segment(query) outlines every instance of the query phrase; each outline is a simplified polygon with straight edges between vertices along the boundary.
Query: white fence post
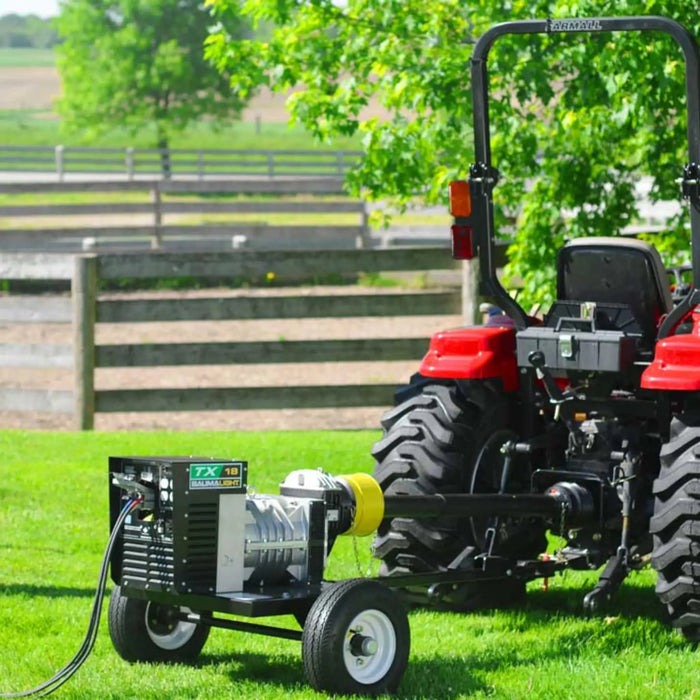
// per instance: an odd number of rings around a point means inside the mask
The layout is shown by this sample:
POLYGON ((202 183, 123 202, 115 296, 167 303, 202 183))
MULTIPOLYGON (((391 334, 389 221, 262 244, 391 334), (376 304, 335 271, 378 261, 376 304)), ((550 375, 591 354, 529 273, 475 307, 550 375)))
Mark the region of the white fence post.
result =
POLYGON ((55 148, 55 163, 57 175, 59 181, 63 181, 64 177, 64 145, 57 145, 55 148))
POLYGON ((154 234, 151 240, 151 249, 157 249, 161 247, 161 234, 162 218, 161 195, 160 191, 156 186, 151 191, 151 202, 153 205, 153 210, 154 234))
POLYGON ((471 260, 464 260, 462 263, 462 310, 464 321, 466 325, 480 325, 482 322, 482 315, 479 308, 479 282, 480 278, 479 261, 478 257, 471 260))
POLYGON ((126 147, 126 159, 127 177, 129 181, 132 181, 134 177, 134 147, 126 147))
POLYGON ((344 176, 344 153, 342 150, 337 152, 337 171, 339 176, 344 176))
POLYGON ((76 430, 91 430, 94 426, 95 400, 94 381, 95 359, 95 338, 97 279, 97 258, 93 256, 76 256, 72 284, 73 314, 74 387, 74 417, 76 430))
POLYGON ((361 233, 358 238, 357 245, 358 248, 371 248, 371 234, 369 222, 369 214, 367 201, 363 200, 362 202, 361 223, 361 233))

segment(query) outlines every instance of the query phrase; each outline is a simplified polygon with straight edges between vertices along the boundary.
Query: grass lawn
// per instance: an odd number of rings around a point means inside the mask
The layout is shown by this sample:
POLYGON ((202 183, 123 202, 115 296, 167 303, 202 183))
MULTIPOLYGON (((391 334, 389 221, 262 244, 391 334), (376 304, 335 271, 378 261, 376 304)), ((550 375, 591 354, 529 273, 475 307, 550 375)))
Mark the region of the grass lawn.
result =
MULTIPOLYGON (((3 476, 0 492, 0 692, 20 691, 45 680, 70 659, 83 638, 100 560, 108 535, 107 456, 122 454, 196 454, 249 460, 250 482, 261 492, 276 493, 279 481, 294 468, 321 466, 335 474, 371 469, 370 448, 377 432, 213 433, 53 433, 0 431, 3 476)), ((411 612, 412 650, 399 698, 686 698, 698 696, 700 661, 689 645, 663 624, 661 608, 654 597, 652 572, 642 572, 626 583, 608 617, 584 618, 579 611, 581 598, 593 584, 596 576, 568 573, 551 581, 549 593, 542 593, 539 582, 533 582, 526 609, 463 615, 422 611, 411 612)), ((299 643, 214 629, 196 667, 128 665, 112 650, 103 613, 103 622, 92 657, 60 692, 61 698, 236 698, 243 700, 284 697, 298 700, 317 697, 304 682, 299 643)), ((359 568, 350 538, 341 538, 330 559, 328 578, 353 577, 370 565, 369 539, 358 540, 359 568)), ((281 618, 273 622, 293 626, 292 618, 281 618)))
POLYGON ((52 49, 18 48, 8 48, 2 47, 0 50, 0 67, 37 67, 54 66, 56 63, 56 52, 52 49))
MULTIPOLYGON (((234 122, 217 129, 211 122, 202 122, 191 125, 184 132, 173 134, 170 148, 179 149, 311 150, 361 150, 360 137, 339 137, 330 144, 320 144, 300 126, 291 127, 284 123, 262 123, 257 134, 255 123, 234 122)), ((123 129, 116 129, 96 138, 85 132, 67 134, 62 131, 60 119, 39 116, 35 110, 0 110, 0 145, 28 146, 32 145, 53 147, 59 144, 66 146, 77 146, 154 148, 156 143, 155 129, 141 129, 134 133, 123 129)))

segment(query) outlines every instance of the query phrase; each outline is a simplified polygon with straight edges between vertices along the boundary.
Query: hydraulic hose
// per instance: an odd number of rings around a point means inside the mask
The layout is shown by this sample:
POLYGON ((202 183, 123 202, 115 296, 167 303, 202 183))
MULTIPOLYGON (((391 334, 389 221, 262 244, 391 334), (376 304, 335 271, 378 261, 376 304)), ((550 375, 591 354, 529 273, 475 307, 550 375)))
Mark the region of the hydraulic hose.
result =
POLYGON ((122 527, 128 515, 142 502, 141 498, 128 500, 116 521, 111 533, 102 562, 99 574, 97 588, 93 602, 92 609, 86 634, 81 646, 71 660, 51 678, 30 690, 10 693, 0 693, 0 698, 45 697, 52 693, 63 685, 82 665, 86 661, 94 646, 98 631, 110 560, 113 548, 122 527))

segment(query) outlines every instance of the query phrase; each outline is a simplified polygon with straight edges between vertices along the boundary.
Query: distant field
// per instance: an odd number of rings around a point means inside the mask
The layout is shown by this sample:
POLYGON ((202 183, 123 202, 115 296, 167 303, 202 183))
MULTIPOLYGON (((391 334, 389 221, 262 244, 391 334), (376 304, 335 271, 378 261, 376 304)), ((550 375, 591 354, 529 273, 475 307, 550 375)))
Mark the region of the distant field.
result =
MULTIPOLYGON (((338 138, 331 144, 320 144, 299 126, 293 127, 281 122, 265 123, 260 124, 260 134, 256 133, 256 124, 249 122, 234 122, 229 126, 217 129, 209 122, 194 124, 183 133, 174 135, 170 147, 190 149, 244 149, 275 150, 279 149, 306 150, 310 149, 357 150, 361 148, 360 138, 338 138)), ((87 133, 66 134, 62 132, 60 120, 38 115, 34 110, 0 110, 0 145, 34 145, 53 146, 60 144, 68 146, 91 145, 89 146, 151 148, 155 146, 155 129, 148 129, 135 133, 124 130, 115 130, 94 139, 87 133)))
POLYGON ((55 66, 56 62, 56 52, 52 49, 14 48, 0 48, 0 67, 40 67, 55 66))
MULTIPOLYGON (((55 100, 61 96, 61 83, 53 52, 0 50, 0 144, 33 145, 88 145, 90 135, 85 133, 68 137, 59 134, 59 122, 54 112, 55 100)), ((175 137, 172 147, 291 149, 303 149, 315 146, 301 128, 288 130, 289 115, 286 110, 287 95, 272 93, 267 89, 261 89, 242 113, 242 126, 216 134, 208 123, 191 129, 183 138, 175 137), (264 142, 255 135, 255 122, 260 122, 264 142)), ((118 131, 90 143, 91 145, 114 146, 132 145, 136 147, 153 145, 153 131, 130 136, 125 132, 118 131)), ((359 138, 335 139, 327 148, 359 148, 359 138)), ((385 117, 386 113, 375 101, 362 111, 362 118, 385 117)))

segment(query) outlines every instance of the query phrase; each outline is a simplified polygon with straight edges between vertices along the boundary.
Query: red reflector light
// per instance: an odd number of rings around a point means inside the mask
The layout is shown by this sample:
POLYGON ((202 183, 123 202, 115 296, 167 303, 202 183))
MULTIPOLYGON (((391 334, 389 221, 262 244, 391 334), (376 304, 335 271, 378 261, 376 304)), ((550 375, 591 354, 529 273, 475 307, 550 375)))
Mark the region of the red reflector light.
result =
POLYGON ((455 217, 467 217, 471 216, 471 199, 469 182, 464 180, 454 181, 449 184, 450 214, 455 217))
POLYGON ((463 225, 452 225, 451 229, 452 237, 452 250, 454 259, 470 260, 477 256, 473 247, 473 230, 471 226, 463 225))

